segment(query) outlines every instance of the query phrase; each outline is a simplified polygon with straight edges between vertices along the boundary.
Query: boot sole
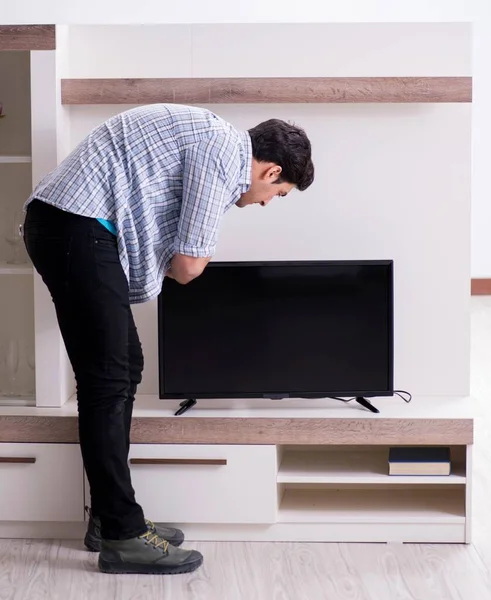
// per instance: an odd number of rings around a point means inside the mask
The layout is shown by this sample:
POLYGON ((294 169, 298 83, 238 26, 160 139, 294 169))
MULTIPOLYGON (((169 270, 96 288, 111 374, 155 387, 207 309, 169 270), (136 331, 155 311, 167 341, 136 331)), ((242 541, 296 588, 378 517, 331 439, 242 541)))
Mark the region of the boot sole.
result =
MULTIPOLYGON (((87 550, 94 553, 100 552, 101 548, 101 538, 88 534, 87 533, 84 540, 84 544, 87 550)), ((174 540, 167 540, 172 546, 176 547, 180 547, 184 542, 184 538, 177 538, 174 540)))
POLYGON ((183 574, 192 572, 199 568, 203 563, 203 557, 200 558, 190 563, 172 566, 170 565, 166 566, 164 565, 157 568, 155 564, 151 564, 122 562, 112 562, 99 558, 98 565, 100 571, 109 574, 145 574, 172 575, 183 574))

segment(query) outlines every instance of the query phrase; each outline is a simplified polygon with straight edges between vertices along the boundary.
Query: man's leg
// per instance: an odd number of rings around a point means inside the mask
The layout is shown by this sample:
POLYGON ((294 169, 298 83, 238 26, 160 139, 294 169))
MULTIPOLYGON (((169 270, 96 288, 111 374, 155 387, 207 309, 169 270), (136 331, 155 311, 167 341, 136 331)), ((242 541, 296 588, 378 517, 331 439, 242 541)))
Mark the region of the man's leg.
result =
POLYGON ((125 410, 130 397, 129 335, 131 316, 126 279, 122 270, 114 237, 95 220, 71 215, 37 202, 30 206, 25 224, 25 240, 27 249, 35 267, 50 290, 55 306, 60 327, 76 377, 81 451, 90 485, 92 500, 101 518, 102 539, 98 565, 102 572, 123 573, 174 574, 194 571, 203 563, 203 557, 198 551, 175 548, 155 530, 148 530, 141 507, 135 501, 128 464, 129 425, 132 413, 125 410))
POLYGON ((119 261, 115 238, 94 220, 67 214, 38 203, 29 210, 25 226, 26 245, 35 267, 42 276, 52 295, 60 327, 76 378, 79 416, 79 432, 81 449, 87 476, 89 480, 93 505, 101 519, 102 538, 110 539, 128 539, 143 534, 147 529, 141 507, 136 503, 128 465, 127 403, 130 389, 129 348, 129 331, 132 320, 126 279, 119 261))
MULTIPOLYGON (((131 425, 135 396, 138 384, 141 382, 144 363, 142 348, 138 333, 131 310, 129 314, 128 339, 129 375, 130 383, 124 411, 124 423, 127 453, 129 454, 131 425)), ((90 518, 89 523, 88 537, 85 541, 88 548, 92 551, 98 551, 100 546, 100 525, 99 508, 97 505, 97 498, 91 498, 91 507, 88 513, 90 518)))
POLYGON ((128 393, 125 405, 125 413, 124 417, 126 436, 126 444, 128 452, 130 447, 130 439, 132 415, 136 391, 138 386, 141 382, 144 363, 142 348, 132 311, 130 310, 129 316, 128 339, 129 369, 129 378, 130 380, 128 393))
MULTIPOLYGON (((129 451, 132 414, 137 386, 141 382, 144 363, 142 349, 137 330, 131 311, 128 334, 129 373, 130 381, 129 391, 125 405, 125 411, 124 415, 127 453, 129 451)), ((99 551, 101 543, 100 534, 100 520, 98 516, 98 508, 92 499, 92 509, 89 513, 90 517, 87 532, 85 538, 85 544, 88 549, 92 551, 99 551)), ((166 540, 175 547, 181 546, 184 541, 184 533, 179 529, 167 526, 156 525, 147 520, 147 526, 151 532, 166 540)))

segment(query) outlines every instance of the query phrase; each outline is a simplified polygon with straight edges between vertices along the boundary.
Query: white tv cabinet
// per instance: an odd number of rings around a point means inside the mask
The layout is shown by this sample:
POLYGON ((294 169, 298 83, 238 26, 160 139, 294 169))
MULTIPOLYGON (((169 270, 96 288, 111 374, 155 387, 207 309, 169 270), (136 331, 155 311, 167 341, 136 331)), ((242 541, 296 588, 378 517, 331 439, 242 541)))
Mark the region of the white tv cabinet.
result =
MULTIPOLYGON (((471 512, 473 420, 469 398, 417 398, 408 406, 395 397, 374 402, 382 412, 376 416, 355 404, 347 406, 330 401, 244 402, 203 402, 180 418, 173 415, 179 404, 141 396, 136 403, 130 460, 137 497, 150 519, 181 524, 190 540, 247 540, 401 542, 470 542, 471 512), (453 475, 445 478, 390 478, 386 473, 386 453, 391 445, 446 445, 452 447, 453 475)), ((28 268, 12 270, 0 265, 3 290, 12 290, 7 309, 3 309, 4 322, 13 328, 12 306, 19 314, 23 302, 31 303, 35 318, 29 333, 35 341, 35 397, 23 400, 36 406, 0 406, 0 537, 41 537, 80 538, 84 531, 84 506, 88 493, 79 450, 75 400, 66 401, 74 391, 73 379, 49 294, 39 276, 28 268)), ((19 153, 12 148, 0 150, 10 182, 14 168, 31 172, 33 185, 73 149, 71 109, 63 103, 61 88, 76 81, 68 77, 71 45, 69 26, 0 26, 0 50, 30 52, 30 149, 31 163, 11 164, 19 153)), ((467 357, 468 341, 467 304, 468 260, 468 193, 451 205, 443 193, 448 220, 443 223, 437 204, 417 233, 419 253, 411 256, 404 290, 426 290, 435 310, 441 310, 438 298, 453 298, 447 310, 458 335, 452 344, 467 357), (440 254, 457 265, 450 278, 436 278, 440 254), (432 237, 436 225, 452 244, 435 247, 432 237), (415 280, 411 272, 420 270, 422 274, 415 280), (430 251, 437 262, 426 261, 430 251)), ((457 370, 467 381, 467 368, 457 355, 443 352, 448 339, 442 335, 439 345, 428 345, 448 371, 457 370)), ((394 89, 405 104, 408 79, 388 78, 382 82, 382 102, 392 102, 394 89)), ((456 82, 470 102, 470 78, 443 81, 446 92, 435 99, 451 101, 456 82)), ((459 148, 468 125, 463 114, 454 133, 459 148)), ((406 246, 393 246, 402 257, 414 251, 413 236, 406 246)), ((416 102, 404 116, 419 115, 422 107, 416 102)), ((124 93, 125 79, 116 79, 117 89, 124 93)), ((458 171, 460 181, 466 181, 466 171, 458 171)), ((138 51, 151 52, 143 43, 138 51)), ((117 103, 126 97, 120 92, 117 103)), ((447 177, 447 164, 441 175, 447 177)))
MULTIPOLYGON (((376 416, 353 403, 346 406, 334 401, 202 401, 184 416, 174 416, 178 403, 140 396, 135 407, 130 462, 137 497, 149 519, 181 525, 190 540, 466 543, 470 542, 473 425, 469 399, 416 398, 409 405, 394 397, 375 401, 381 413, 376 416), (392 445, 444 445, 452 447, 453 475, 445 477, 396 477, 387 475, 387 451, 392 445)), ((0 486, 4 500, 0 513, 0 537, 80 537, 84 528, 84 504, 89 498, 78 446, 75 401, 71 400, 59 409, 4 407, 0 409, 0 486)))

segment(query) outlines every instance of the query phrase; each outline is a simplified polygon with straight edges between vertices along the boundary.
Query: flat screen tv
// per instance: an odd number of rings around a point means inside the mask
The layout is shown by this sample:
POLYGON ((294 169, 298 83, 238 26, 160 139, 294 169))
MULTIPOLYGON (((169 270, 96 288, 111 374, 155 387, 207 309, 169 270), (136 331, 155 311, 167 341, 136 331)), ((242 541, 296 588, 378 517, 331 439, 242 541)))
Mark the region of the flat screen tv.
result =
POLYGON ((393 262, 389 260, 359 261, 211 262, 199 278, 184 286, 169 278, 165 280, 158 302, 159 376, 159 396, 163 399, 184 399, 225 398, 272 398, 371 397, 393 395, 393 262))

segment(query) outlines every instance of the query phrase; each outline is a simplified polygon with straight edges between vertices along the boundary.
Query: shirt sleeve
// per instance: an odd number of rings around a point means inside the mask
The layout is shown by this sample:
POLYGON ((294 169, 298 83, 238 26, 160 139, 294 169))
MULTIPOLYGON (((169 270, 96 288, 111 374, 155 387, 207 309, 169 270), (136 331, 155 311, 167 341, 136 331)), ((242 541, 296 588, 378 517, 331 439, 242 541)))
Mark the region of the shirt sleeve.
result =
POLYGON ((236 156, 238 152, 237 146, 229 136, 214 136, 186 148, 183 169, 183 192, 182 203, 174 249, 176 253, 199 258, 212 257, 215 253, 220 222, 227 204, 230 200, 237 176, 235 167, 237 163, 236 156))

